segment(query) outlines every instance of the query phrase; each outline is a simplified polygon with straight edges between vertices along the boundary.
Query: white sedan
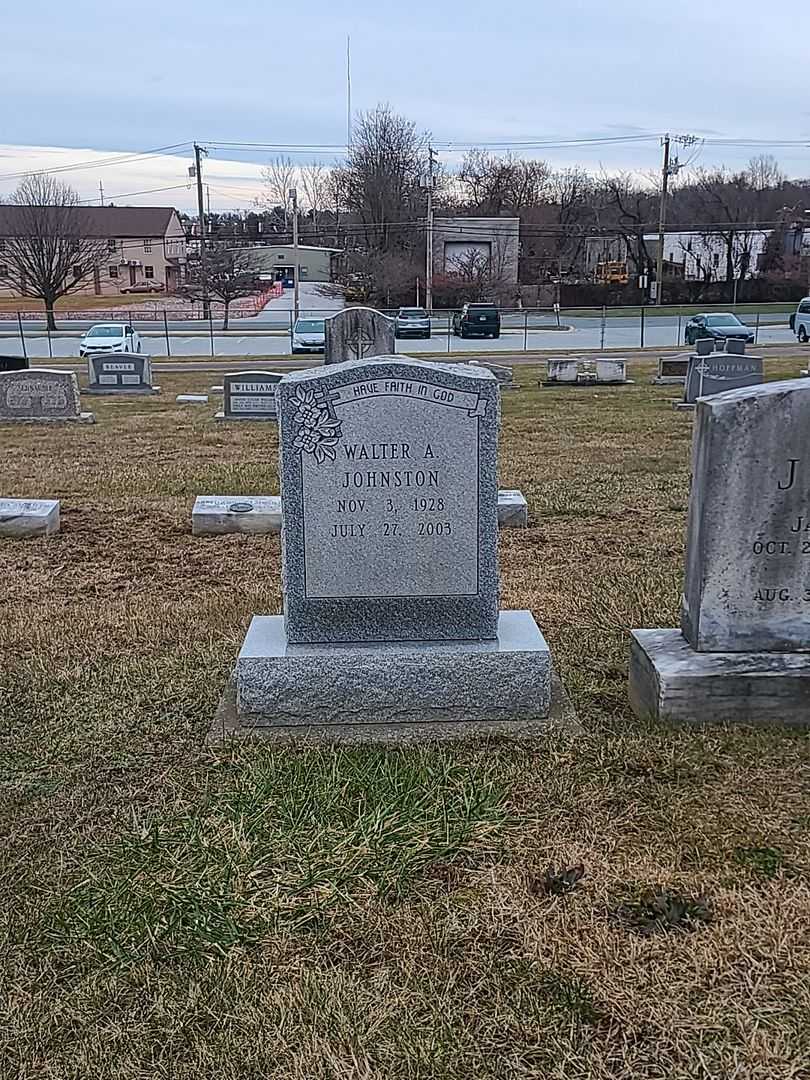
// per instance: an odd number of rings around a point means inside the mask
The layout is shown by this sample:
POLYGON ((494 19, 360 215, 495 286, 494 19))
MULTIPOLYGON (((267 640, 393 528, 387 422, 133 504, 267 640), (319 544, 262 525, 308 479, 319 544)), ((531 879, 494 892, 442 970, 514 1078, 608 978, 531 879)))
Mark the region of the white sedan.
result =
POLYGON ((84 357, 91 353, 140 353, 142 349, 142 339, 130 324, 110 324, 97 324, 89 328, 82 336, 79 343, 79 356, 84 357))

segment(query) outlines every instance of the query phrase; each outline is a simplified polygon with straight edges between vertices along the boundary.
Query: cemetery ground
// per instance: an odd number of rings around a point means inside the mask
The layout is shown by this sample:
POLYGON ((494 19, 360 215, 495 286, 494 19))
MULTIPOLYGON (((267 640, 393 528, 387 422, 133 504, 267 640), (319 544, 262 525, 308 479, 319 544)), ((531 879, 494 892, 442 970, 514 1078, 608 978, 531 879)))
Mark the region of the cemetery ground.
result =
MULTIPOLYGON (((519 745, 498 739, 434 747, 290 749, 254 742, 206 744, 211 720, 252 614, 280 610, 279 537, 191 537, 190 512, 196 494, 277 494, 276 428, 265 424, 217 424, 210 406, 175 406, 174 394, 205 389, 205 376, 163 374, 161 398, 93 401, 95 427, 0 427, 3 495, 62 499, 62 533, 44 540, 1 541, 0 695, 3 995, 0 1010, 0 1077, 56 1078, 386 1078, 803 1078, 810 1059, 810 749, 807 735, 786 730, 676 729, 636 720, 627 704, 628 629, 678 625, 692 416, 671 409, 680 388, 648 385, 652 364, 632 365, 633 387, 540 391, 541 368, 516 368, 520 391, 503 395, 500 486, 521 489, 530 504, 530 528, 500 533, 502 608, 530 608, 547 638, 584 730, 549 734, 519 745)), ((797 375, 802 356, 766 363, 768 378, 797 375)))

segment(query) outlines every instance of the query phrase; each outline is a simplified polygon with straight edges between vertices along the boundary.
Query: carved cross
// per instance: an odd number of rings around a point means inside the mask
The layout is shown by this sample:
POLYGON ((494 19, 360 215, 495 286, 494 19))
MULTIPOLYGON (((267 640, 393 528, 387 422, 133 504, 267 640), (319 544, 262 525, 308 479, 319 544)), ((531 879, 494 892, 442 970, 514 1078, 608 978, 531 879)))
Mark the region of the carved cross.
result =
POLYGON ((374 339, 366 334, 363 328, 361 319, 356 317, 352 328, 353 336, 347 338, 347 347, 357 360, 361 360, 373 350, 375 343, 374 339))

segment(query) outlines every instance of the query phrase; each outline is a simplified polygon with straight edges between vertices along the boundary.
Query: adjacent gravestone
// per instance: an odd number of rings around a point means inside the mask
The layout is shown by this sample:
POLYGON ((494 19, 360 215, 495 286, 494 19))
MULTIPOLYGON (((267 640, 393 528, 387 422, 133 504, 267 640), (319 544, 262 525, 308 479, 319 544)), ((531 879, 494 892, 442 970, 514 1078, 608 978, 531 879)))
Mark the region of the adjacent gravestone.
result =
POLYGON ((276 396, 276 386, 283 376, 278 372, 240 372, 225 375, 223 379, 223 410, 215 414, 215 419, 224 420, 277 421, 276 396))
POLYGON ((469 362, 472 366, 481 366, 492 372, 498 382, 499 386, 502 390, 517 389, 517 385, 513 382, 513 368, 505 365, 499 364, 486 360, 473 360, 469 362))
POLYGON ((528 524, 528 506, 526 500, 521 491, 503 489, 498 492, 498 523, 500 528, 526 528, 528 524))
POLYGON ((626 375, 626 360, 608 357, 597 357, 595 363, 595 371, 596 377, 595 381, 597 385, 622 385, 628 382, 626 375))
POLYGON ((689 356, 687 354, 673 357, 660 357, 658 361, 658 374, 651 380, 655 385, 685 385, 689 362, 689 356))
POLYGON ((576 384, 578 376, 578 359, 573 357, 551 358, 547 361, 547 378, 544 385, 568 384, 576 384))
POLYGON ((27 357, 23 357, 6 355, 0 355, 0 373, 24 370, 29 369, 29 362, 27 357))
POLYGON ((324 320, 325 332, 324 364, 328 365, 393 354, 395 350, 395 321, 373 309, 362 307, 345 309, 324 320))
POLYGON ((683 401, 679 406, 689 409, 693 408, 698 398, 728 391, 734 389, 757 385, 763 383, 763 362, 761 358, 723 351, 710 353, 705 355, 692 355, 689 359, 683 401))
POLYGON ((208 535, 221 535, 235 533, 254 534, 272 534, 281 532, 281 496, 197 496, 192 513, 192 532, 193 536, 208 535))
POLYGON ((634 630, 630 690, 635 711, 680 721, 719 720, 740 723, 786 723, 810 727, 810 455, 807 448, 810 425, 810 386, 801 379, 716 394, 697 402, 681 630, 634 630))
POLYGON ((188 393, 176 395, 175 401, 179 404, 208 404, 209 398, 208 394, 198 394, 188 393))
POLYGON ((39 368, 13 372, 0 373, 0 423, 28 423, 69 422, 92 423, 96 420, 93 414, 81 412, 78 382, 76 375, 69 371, 39 368))
POLYGON ((156 394, 160 392, 160 387, 152 384, 151 358, 142 354, 113 354, 89 353, 87 357, 88 369, 88 386, 85 393, 96 395, 135 395, 156 394))
POLYGON ((60 502, 56 500, 31 500, 0 498, 0 536, 17 538, 50 535, 59 531, 60 525, 60 502))
POLYGON ((282 538, 284 616, 254 616, 237 663, 236 692, 240 724, 282 729, 355 728, 386 739, 406 725, 428 734, 449 723, 459 731, 480 725, 534 723, 549 716, 551 668, 548 647, 529 612, 499 612, 497 553, 497 449, 499 409, 498 384, 490 372, 467 365, 440 365, 392 356, 287 374, 278 389, 283 521, 282 538))

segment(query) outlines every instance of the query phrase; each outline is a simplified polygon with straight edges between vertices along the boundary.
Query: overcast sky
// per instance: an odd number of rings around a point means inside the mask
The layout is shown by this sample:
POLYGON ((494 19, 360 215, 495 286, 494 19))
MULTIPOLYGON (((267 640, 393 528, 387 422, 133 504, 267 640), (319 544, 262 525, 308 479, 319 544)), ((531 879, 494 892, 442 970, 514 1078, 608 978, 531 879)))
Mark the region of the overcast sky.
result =
MULTIPOLYGON (((703 146, 695 163, 741 165, 754 153, 772 151, 791 176, 810 176, 810 101, 807 90, 808 49, 806 5, 796 0, 684 0, 667 4, 644 4, 639 0, 569 0, 564 4, 524 0, 495 4, 473 0, 416 0, 396 6, 368 0, 311 0, 306 4, 243 0, 140 0, 112 5, 100 0, 28 0, 4 6, 2 25, 0 195, 15 186, 14 173, 88 160, 197 140, 333 145, 346 140, 346 35, 351 34, 354 109, 363 110, 385 101, 444 143, 595 138, 669 131, 694 133, 709 139, 808 140, 808 148, 703 146)), ((127 201, 190 207, 194 195, 185 188, 188 151, 177 156, 106 165, 64 174, 86 199, 94 196, 102 179, 108 197, 148 187, 180 185, 177 189, 127 201)), ((658 138, 640 142, 531 152, 558 165, 580 163, 589 168, 650 170, 660 164, 658 138)), ((265 154, 236 155, 217 148, 208 165, 212 206, 248 208, 265 154)))

